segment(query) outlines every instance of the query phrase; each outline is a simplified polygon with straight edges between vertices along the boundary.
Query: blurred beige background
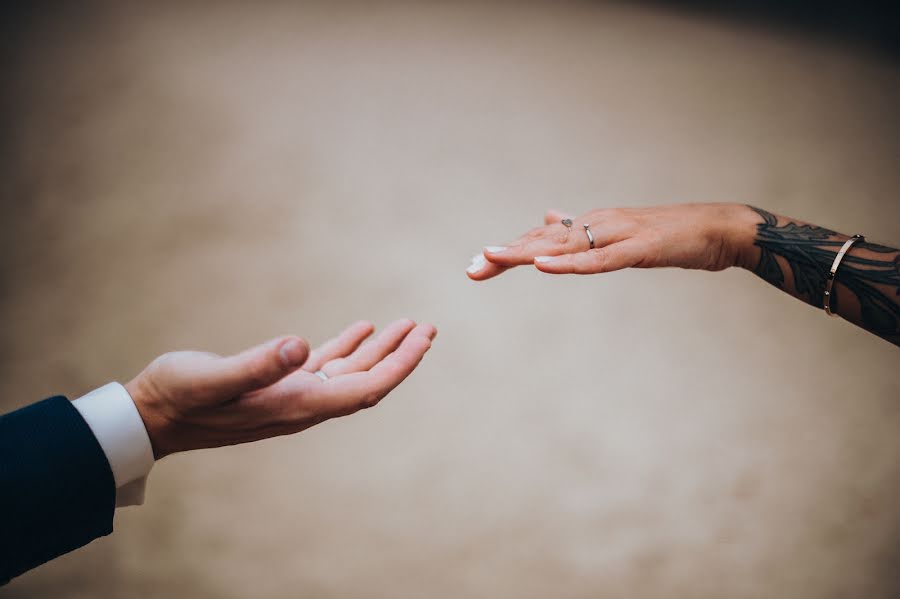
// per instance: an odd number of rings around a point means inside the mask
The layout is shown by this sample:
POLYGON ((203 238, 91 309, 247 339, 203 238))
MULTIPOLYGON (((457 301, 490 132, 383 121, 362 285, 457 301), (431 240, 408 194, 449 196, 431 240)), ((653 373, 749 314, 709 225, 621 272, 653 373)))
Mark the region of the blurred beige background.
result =
POLYGON ((401 315, 433 321, 442 333, 419 371, 375 410, 288 438, 167 458, 152 471, 146 506, 117 511, 115 534, 12 581, 1 597, 454 597, 794 597, 887 597, 900 595, 900 349, 783 295, 744 272, 634 271, 587 278, 554 278, 524 269, 478 286, 463 276, 472 254, 538 223, 547 206, 579 213, 595 207, 690 201, 742 201, 891 244, 900 243, 900 67, 886 55, 790 29, 622 4, 540 3, 310 2, 293 4, 126 4, 35 13, 16 26, 3 114, 0 409, 9 410, 57 392, 73 398, 110 380, 127 380, 157 354, 181 347, 231 352, 280 333, 298 333, 317 343, 359 317, 383 324, 401 315))

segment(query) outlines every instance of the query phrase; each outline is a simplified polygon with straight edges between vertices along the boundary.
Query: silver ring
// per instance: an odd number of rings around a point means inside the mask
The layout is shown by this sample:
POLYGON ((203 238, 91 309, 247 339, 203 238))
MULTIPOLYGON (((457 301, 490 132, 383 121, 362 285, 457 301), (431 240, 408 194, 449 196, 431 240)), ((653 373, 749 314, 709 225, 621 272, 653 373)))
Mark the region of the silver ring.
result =
POLYGON ((314 374, 324 381, 326 381, 330 378, 325 372, 321 370, 317 370, 314 374))
POLYGON ((590 249, 594 249, 595 247, 595 241, 589 227, 589 224, 583 224, 583 227, 587 236, 589 241, 590 249))
POLYGON ((571 219, 567 218, 560 221, 562 225, 564 225, 567 229, 571 229, 573 222, 571 219))

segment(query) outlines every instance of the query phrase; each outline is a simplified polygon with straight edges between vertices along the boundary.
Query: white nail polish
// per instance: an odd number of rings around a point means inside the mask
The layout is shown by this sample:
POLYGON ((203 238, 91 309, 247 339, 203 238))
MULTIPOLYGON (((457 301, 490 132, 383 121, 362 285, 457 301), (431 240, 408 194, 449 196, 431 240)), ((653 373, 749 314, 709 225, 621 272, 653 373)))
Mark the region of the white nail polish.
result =
POLYGON ((553 260, 553 258, 549 256, 537 256, 539 257, 535 257, 534 261, 538 263, 547 263, 553 260))
POLYGON ((474 274, 478 272, 483 269, 486 264, 486 260, 483 255, 479 254, 472 257, 471 265, 467 269, 467 273, 474 274))
POLYGON ((508 248, 505 246, 487 246, 486 245, 485 250, 490 253, 500 253, 506 251, 508 248))

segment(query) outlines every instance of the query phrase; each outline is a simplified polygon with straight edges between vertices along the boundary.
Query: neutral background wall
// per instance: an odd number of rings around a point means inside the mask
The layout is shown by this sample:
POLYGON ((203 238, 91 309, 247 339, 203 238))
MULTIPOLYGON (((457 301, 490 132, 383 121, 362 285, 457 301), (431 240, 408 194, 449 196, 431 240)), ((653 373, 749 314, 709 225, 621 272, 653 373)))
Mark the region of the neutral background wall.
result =
POLYGON ((383 324, 401 315, 433 321, 442 332, 420 370, 377 409, 285 439, 166 458, 151 475, 146 506, 117 511, 115 533, 0 588, 2 597, 794 597, 886 597, 900 594, 900 349, 783 295, 744 272, 633 271, 588 278, 552 278, 524 268, 483 285, 463 276, 471 255, 538 223, 547 206, 568 210, 687 201, 742 201, 891 244, 900 244, 900 67, 890 56, 809 32, 655 8, 597 3, 325 3, 133 5, 35 11, 8 26, 0 223, 0 406, 6 411, 54 393, 76 396, 110 380, 127 380, 157 354, 179 347, 231 352, 280 333, 298 333, 318 342, 359 317, 383 324))

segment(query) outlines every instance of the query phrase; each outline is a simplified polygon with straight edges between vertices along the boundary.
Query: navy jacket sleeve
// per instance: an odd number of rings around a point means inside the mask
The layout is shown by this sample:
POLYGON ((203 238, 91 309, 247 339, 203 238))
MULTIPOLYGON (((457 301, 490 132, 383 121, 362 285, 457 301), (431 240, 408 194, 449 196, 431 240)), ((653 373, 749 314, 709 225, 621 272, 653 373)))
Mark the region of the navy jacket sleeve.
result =
POLYGON ((0 584, 32 568, 112 532, 116 490, 110 466, 98 442, 82 417, 66 398, 58 396, 37 403, 0 417, 0 584))

